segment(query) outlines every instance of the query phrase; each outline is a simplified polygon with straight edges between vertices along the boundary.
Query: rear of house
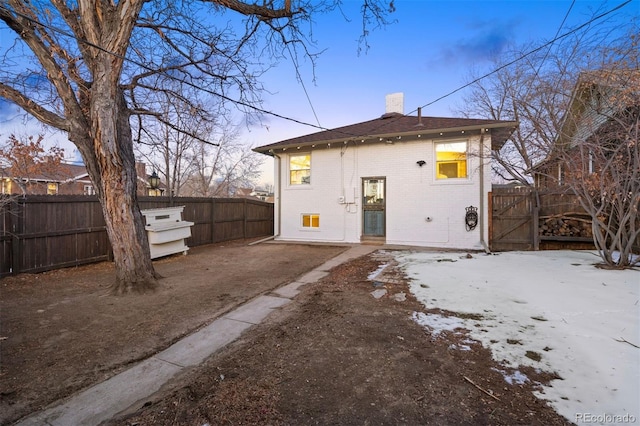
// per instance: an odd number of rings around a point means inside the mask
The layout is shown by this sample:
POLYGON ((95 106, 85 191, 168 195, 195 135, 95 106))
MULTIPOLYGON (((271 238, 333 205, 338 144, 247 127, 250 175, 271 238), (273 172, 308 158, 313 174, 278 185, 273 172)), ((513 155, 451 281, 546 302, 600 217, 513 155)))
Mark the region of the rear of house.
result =
POLYGON ((490 150, 500 148, 517 123, 493 120, 442 118, 403 115, 401 93, 387 97, 387 112, 378 119, 300 137, 257 148, 258 152, 273 156, 275 160, 275 239, 291 241, 360 243, 365 242, 463 249, 485 249, 488 233, 488 194, 491 189, 491 171, 488 162, 490 150))

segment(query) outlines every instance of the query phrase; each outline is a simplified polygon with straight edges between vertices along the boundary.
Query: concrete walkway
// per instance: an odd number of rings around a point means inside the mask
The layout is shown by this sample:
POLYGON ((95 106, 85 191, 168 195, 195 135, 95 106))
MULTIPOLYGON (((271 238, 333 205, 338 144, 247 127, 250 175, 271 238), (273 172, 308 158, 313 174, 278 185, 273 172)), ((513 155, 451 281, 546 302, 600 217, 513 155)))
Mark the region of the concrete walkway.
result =
POLYGON ((216 352, 239 337, 244 331, 261 322, 274 310, 286 305, 299 293, 299 289, 302 285, 315 282, 327 275, 331 268, 350 260, 375 251, 379 246, 356 245, 304 275, 297 280, 271 292, 274 296, 265 295, 259 296, 216 320, 206 327, 188 336, 161 352, 104 382, 87 389, 58 405, 41 412, 33 414, 20 421, 17 425, 45 425, 56 426, 83 425, 92 426, 112 418, 131 407, 141 407, 147 399, 161 388, 167 382, 189 368, 197 365, 216 352))

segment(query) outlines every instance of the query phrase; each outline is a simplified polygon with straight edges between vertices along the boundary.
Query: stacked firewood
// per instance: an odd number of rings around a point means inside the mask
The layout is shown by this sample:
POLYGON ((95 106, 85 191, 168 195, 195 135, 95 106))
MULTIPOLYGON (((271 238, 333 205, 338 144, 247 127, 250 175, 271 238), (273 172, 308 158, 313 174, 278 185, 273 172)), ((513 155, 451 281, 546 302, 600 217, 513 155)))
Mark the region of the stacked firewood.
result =
POLYGON ((591 220, 581 217, 561 216, 556 216, 540 217, 539 235, 544 236, 571 237, 579 237, 592 238, 592 229, 591 220))

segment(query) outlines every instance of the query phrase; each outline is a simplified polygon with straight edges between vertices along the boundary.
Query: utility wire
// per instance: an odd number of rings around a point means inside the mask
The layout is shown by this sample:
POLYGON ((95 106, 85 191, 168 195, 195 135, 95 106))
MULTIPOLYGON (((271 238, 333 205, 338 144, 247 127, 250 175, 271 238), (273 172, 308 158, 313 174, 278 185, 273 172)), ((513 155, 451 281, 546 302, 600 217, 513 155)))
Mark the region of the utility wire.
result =
MULTIPOLYGON (((457 88, 423 105, 421 108, 425 108, 438 102, 502 70, 560 40, 580 30, 594 22, 624 7, 634 0, 627 0, 610 10, 596 16, 585 23, 567 32, 505 64, 477 78, 472 81, 457 88)), ((225 100, 250 109, 260 113, 324 131, 333 130, 322 126, 310 123, 270 111, 264 109, 240 100, 233 99, 227 96, 189 82, 180 80, 172 76, 167 74, 167 76, 186 85, 200 90, 225 100)), ((130 58, 117 54, 66 31, 47 24, 44 24, 22 13, 10 9, 0 4, 0 8, 10 13, 21 17, 36 25, 75 39, 79 42, 126 61, 134 64, 148 71, 155 73, 159 71, 130 58)), ((360 137, 363 135, 352 134, 340 131, 346 136, 351 137, 360 137)))
POLYGON ((433 104, 458 92, 503 69, 508 67, 525 58, 551 45, 557 41, 566 37, 580 30, 594 22, 620 9, 630 3, 633 0, 628 0, 614 8, 595 17, 583 24, 567 32, 536 48, 507 63, 460 87, 422 106, 424 108, 433 104))
POLYGON ((296 58, 291 51, 289 44, 286 44, 287 48, 291 57, 296 73, 297 79, 300 83, 302 87, 308 102, 315 118, 317 123, 318 127, 322 127, 316 112, 305 85, 303 80, 299 71, 299 66, 298 62, 296 58))
MULTIPOLYGON (((534 75, 534 79, 530 80, 524 97, 528 96, 529 93, 532 87, 533 80, 538 78, 539 73, 551 50, 552 46, 553 45, 549 45, 549 49, 545 53, 544 57, 536 69, 534 75)), ((556 32, 555 37, 557 37, 562 29, 572 9, 575 4, 575 0, 573 0, 569 8, 556 32)))

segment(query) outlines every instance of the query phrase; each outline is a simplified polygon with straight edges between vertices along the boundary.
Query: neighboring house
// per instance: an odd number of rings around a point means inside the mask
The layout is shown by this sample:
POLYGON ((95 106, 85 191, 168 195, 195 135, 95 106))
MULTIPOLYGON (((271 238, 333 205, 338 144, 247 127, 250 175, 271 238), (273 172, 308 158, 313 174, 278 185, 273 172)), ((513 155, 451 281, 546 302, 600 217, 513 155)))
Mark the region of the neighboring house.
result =
POLYGON ((87 174, 85 166, 80 165, 66 164, 62 163, 54 170, 49 171, 31 176, 12 176, 8 169, 0 169, 0 181, 1 179, 0 193, 7 194, 22 194, 23 190, 20 186, 24 186, 27 194, 53 195, 62 194, 66 195, 71 194, 76 194, 93 195, 95 192, 93 185, 87 174))
POLYGON ((542 189, 556 189, 565 185, 566 162, 571 160, 573 170, 577 164, 582 163, 582 168, 587 174, 599 170, 597 157, 589 153, 580 153, 578 148, 582 145, 594 141, 598 143, 607 143, 610 138, 606 134, 612 134, 612 128, 615 124, 615 119, 631 110, 640 108, 638 97, 640 93, 640 72, 637 70, 586 71, 580 75, 573 92, 553 149, 546 159, 532 168, 536 187, 542 189))
MULTIPOLYGON (((78 165, 61 163, 56 169, 42 174, 27 177, 21 176, 12 176, 9 170, 0 168, 0 194, 22 194, 21 185, 25 186, 27 194, 38 195, 96 195, 95 189, 84 165, 78 165)), ((165 186, 161 183, 158 189, 152 189, 149 183, 149 177, 146 173, 146 167, 144 163, 135 163, 138 176, 138 195, 161 195, 165 186)))
POLYGON ((264 189, 258 188, 238 188, 235 193, 235 197, 239 198, 243 198, 259 200, 273 203, 274 200, 273 195, 274 194, 264 189))
POLYGON ((490 150, 501 148, 517 126, 517 122, 479 119, 422 117, 420 108, 417 116, 403 115, 403 97, 401 93, 387 96, 387 112, 379 118, 331 130, 311 134, 255 148, 257 152, 272 156, 275 160, 275 233, 276 240, 351 243, 367 242, 466 249, 486 249, 488 230, 488 194, 491 189, 491 168, 488 162, 490 150))

